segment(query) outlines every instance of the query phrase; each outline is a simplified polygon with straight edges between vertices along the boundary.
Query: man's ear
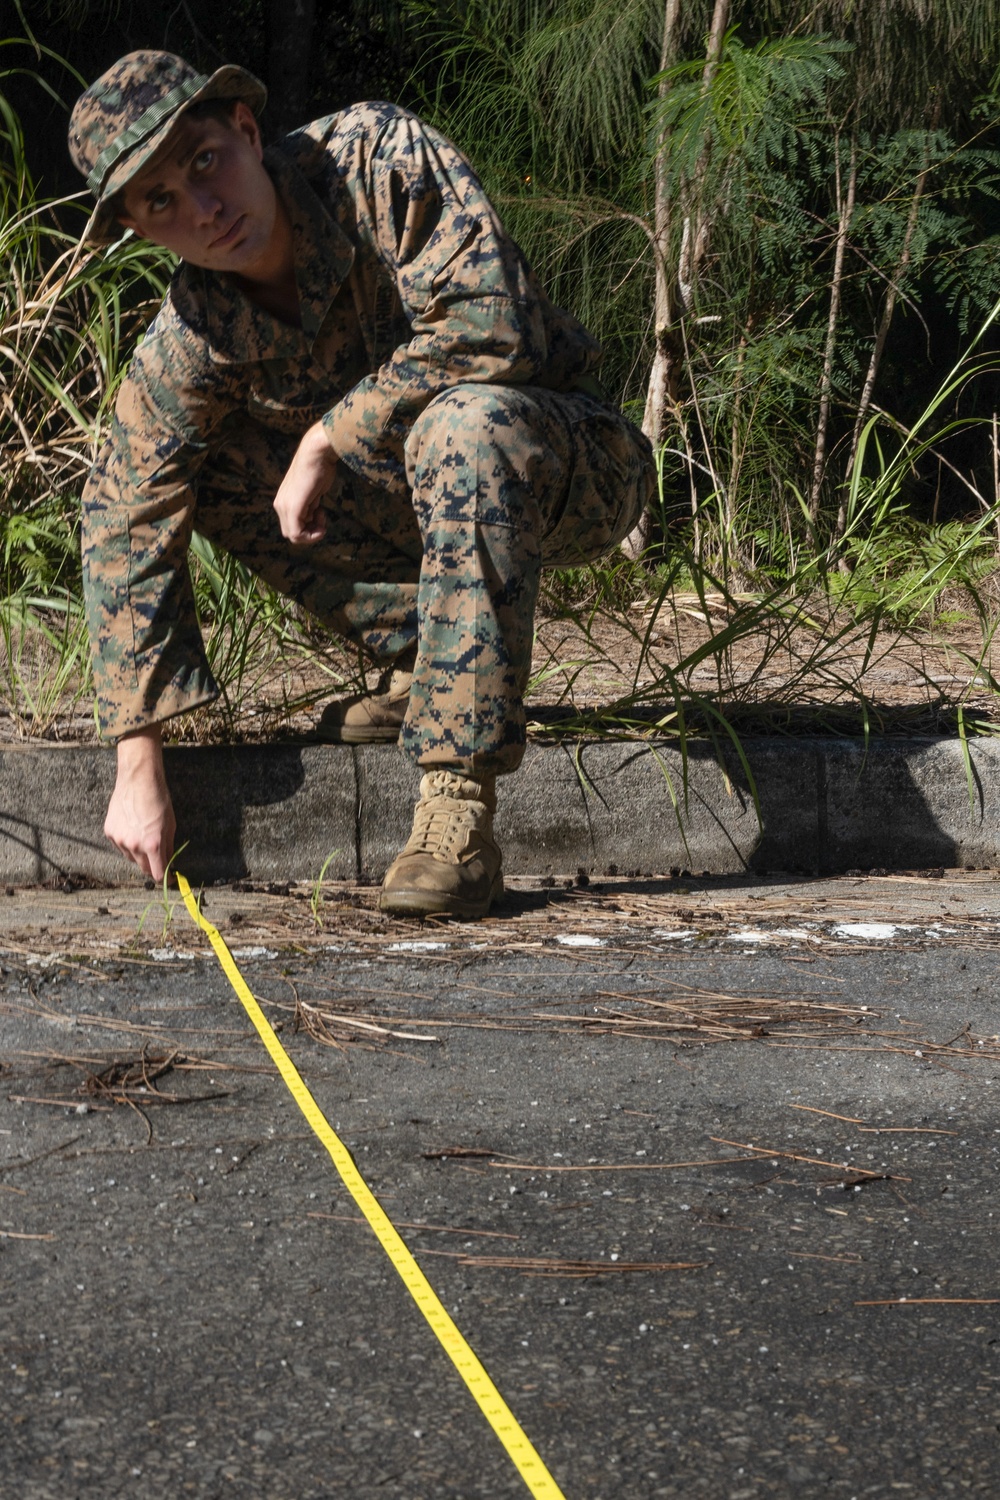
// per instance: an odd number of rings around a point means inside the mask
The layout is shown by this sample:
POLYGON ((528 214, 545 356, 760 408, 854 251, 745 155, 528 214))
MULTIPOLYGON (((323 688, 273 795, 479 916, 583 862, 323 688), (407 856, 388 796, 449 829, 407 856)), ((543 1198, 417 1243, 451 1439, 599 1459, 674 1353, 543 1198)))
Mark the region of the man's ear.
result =
POLYGON ((260 160, 263 155, 263 144, 259 126, 253 112, 245 102, 241 100, 236 102, 230 118, 233 128, 243 135, 251 145, 260 160))

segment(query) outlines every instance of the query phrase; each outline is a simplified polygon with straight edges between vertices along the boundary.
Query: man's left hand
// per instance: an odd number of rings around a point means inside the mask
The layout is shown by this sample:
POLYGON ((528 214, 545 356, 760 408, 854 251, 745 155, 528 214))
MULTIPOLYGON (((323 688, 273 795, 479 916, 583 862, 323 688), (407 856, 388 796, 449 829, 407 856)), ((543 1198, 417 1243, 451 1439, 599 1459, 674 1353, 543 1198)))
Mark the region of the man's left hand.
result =
POLYGON ((321 502, 335 481, 338 459, 321 422, 317 423, 305 433, 275 497, 274 503, 283 536, 293 544, 308 545, 319 541, 326 532, 326 518, 321 502))

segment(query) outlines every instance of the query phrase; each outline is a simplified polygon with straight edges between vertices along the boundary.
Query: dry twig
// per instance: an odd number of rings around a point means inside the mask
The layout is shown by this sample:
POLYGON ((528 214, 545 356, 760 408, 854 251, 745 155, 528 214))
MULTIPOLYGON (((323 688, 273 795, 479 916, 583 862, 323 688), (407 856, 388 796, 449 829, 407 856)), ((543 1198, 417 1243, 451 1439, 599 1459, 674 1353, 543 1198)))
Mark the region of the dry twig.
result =
POLYGON ((464 1253, 438 1250, 418 1249, 417 1254, 443 1256, 455 1259, 461 1267, 488 1269, 508 1269, 520 1271, 523 1275, 582 1278, 613 1274, 646 1272, 655 1273, 701 1269, 711 1262, 611 1262, 604 1260, 577 1260, 548 1257, 471 1256, 464 1253))

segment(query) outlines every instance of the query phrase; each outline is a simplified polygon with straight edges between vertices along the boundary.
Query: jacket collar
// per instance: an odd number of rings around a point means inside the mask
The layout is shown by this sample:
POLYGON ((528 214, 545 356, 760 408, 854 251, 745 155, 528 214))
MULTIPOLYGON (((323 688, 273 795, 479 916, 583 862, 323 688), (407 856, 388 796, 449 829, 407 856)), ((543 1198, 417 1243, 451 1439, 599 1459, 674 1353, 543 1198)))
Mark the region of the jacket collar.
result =
POLYGON ((209 341, 213 362, 229 364, 255 363, 268 360, 302 357, 310 354, 326 316, 353 264, 355 249, 296 166, 278 146, 270 146, 265 151, 264 162, 286 206, 292 223, 295 274, 302 316, 302 329, 287 325, 250 300, 232 277, 222 273, 204 272, 209 341))

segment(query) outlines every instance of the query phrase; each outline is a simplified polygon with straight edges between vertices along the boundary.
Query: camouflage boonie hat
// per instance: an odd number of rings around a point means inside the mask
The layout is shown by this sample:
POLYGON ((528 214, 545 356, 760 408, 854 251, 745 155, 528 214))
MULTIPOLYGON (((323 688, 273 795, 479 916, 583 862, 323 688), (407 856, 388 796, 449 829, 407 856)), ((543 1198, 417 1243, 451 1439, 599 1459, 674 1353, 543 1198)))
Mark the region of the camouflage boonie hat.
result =
POLYGON ((144 50, 130 53, 118 61, 78 98, 69 122, 69 147, 72 158, 98 202, 83 237, 91 243, 109 243, 121 233, 108 202, 167 142, 182 113, 195 104, 215 99, 243 101, 258 115, 267 98, 266 87, 250 73, 234 64, 222 67, 208 77, 180 57, 164 51, 144 50))

